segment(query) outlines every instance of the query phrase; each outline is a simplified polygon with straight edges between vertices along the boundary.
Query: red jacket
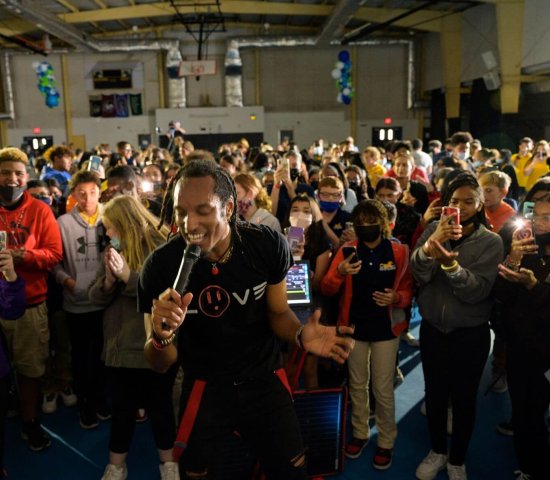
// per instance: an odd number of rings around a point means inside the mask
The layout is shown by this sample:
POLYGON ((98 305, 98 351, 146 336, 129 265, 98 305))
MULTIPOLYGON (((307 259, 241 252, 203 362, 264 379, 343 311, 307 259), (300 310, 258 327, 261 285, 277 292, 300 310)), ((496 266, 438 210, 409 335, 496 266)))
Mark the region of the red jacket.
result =
MULTIPOLYGON (((409 265, 409 249, 407 245, 391 242, 393 253, 397 269, 393 289, 398 293, 399 299, 398 303, 394 305, 388 306, 391 322, 391 327, 393 334, 397 337, 407 327, 407 321, 405 313, 403 309, 409 307, 411 304, 413 293, 413 280, 409 265)), ((343 282, 344 288, 340 300, 340 308, 338 324, 343 325, 348 325, 353 291, 352 275, 341 275, 338 271, 338 265, 345 259, 341 247, 337 252, 326 275, 323 279, 321 285, 321 290, 323 294, 331 296, 337 294, 343 282)), ((347 243, 343 246, 357 246, 357 240, 347 243)))
POLYGON ((8 234, 8 248, 13 249, 25 247, 26 252, 22 263, 16 263, 15 270, 25 281, 25 305, 35 305, 45 301, 47 292, 47 274, 51 268, 61 261, 63 253, 60 231, 52 211, 46 204, 32 197, 28 192, 24 192, 22 204, 16 210, 8 210, 0 205, 0 230, 6 230, 8 234))

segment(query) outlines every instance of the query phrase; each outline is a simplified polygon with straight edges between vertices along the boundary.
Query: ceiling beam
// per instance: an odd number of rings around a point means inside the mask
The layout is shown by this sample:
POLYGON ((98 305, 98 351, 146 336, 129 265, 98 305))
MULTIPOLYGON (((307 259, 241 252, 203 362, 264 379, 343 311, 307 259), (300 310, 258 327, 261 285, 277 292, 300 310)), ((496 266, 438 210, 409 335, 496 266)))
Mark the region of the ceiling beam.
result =
MULTIPOLYGON (((224 0, 220 6, 222 14, 245 15, 264 15, 309 16, 330 17, 336 8, 331 5, 272 2, 237 0, 224 0)), ((149 17, 170 16, 177 14, 170 4, 165 2, 154 3, 66 13, 57 15, 60 19, 68 23, 73 24, 92 22, 124 20, 149 17)), ((423 10, 395 22, 396 27, 413 28, 425 31, 438 32, 442 29, 438 20, 448 12, 429 10, 423 10)), ((352 17, 367 22, 382 23, 408 11, 405 9, 359 7, 352 17)), ((183 15, 187 14, 210 13, 212 0, 200 0, 192 5, 184 4, 178 5, 178 11, 183 15)))

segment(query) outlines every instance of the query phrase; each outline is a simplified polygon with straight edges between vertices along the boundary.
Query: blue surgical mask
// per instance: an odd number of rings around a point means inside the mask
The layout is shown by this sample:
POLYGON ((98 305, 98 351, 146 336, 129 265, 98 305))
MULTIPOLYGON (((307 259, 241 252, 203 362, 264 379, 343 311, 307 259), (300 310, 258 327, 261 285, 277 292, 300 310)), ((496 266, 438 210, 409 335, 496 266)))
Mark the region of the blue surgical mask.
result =
POLYGON ((319 201, 320 209, 323 211, 329 213, 335 212, 340 206, 340 202, 325 201, 321 200, 319 201))
POLYGON ((113 238, 110 238, 110 244, 115 250, 120 251, 121 249, 121 243, 119 239, 115 237, 111 237, 113 238))
POLYGON ((53 205, 52 204, 52 200, 50 196, 38 195, 33 197, 49 206, 53 205))

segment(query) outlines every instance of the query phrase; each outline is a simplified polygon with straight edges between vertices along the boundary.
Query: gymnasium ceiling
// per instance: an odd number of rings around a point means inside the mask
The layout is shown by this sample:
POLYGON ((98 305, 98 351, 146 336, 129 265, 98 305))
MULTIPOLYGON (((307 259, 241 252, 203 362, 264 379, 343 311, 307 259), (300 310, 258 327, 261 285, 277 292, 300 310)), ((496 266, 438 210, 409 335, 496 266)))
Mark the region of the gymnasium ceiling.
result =
POLYGON ((484 3, 494 3, 498 0, 471 1, 467 0, 438 1, 430 0, 194 0, 0 0, 0 49, 31 50, 41 53, 50 49, 62 51, 94 51, 94 42, 100 41, 107 46, 111 40, 115 52, 115 42, 159 40, 199 41, 218 40, 247 36, 254 37, 266 36, 272 39, 302 36, 315 37, 317 44, 341 44, 383 37, 402 38, 426 32, 437 32, 440 28, 440 19, 484 3))

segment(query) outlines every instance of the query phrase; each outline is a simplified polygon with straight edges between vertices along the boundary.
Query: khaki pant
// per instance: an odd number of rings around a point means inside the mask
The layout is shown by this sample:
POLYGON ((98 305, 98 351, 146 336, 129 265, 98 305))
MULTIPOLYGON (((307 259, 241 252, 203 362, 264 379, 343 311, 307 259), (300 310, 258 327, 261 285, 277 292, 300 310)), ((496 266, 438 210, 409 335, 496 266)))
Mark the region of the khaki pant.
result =
POLYGON ((0 325, 6 337, 10 357, 14 370, 18 373, 29 378, 39 378, 44 374, 46 360, 48 356, 49 334, 47 310, 46 304, 43 303, 34 307, 27 308, 23 316, 18 319, 13 321, 0 319, 0 325))
POLYGON ((377 427, 379 432, 378 439, 378 447, 392 449, 397 435, 397 428, 395 418, 394 378, 396 366, 396 358, 399 342, 399 338, 386 341, 372 342, 356 341, 355 346, 348 359, 350 398, 351 396, 352 414, 351 420, 354 438, 366 439, 370 436, 369 419, 370 411, 368 389, 369 381, 372 372, 372 388, 376 400, 375 417, 377 427))

